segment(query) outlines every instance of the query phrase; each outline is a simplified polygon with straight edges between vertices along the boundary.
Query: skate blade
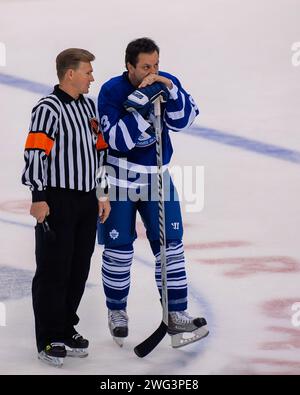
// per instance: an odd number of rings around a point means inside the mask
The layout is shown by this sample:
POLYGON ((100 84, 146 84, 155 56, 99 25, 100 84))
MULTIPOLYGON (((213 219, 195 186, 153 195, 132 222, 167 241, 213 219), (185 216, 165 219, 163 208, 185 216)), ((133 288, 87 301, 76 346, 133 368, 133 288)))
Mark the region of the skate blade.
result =
POLYGON ((124 343, 124 338, 118 337, 114 337, 113 335, 113 339, 116 344, 120 347, 123 347, 124 343))
POLYGON ((88 352, 86 348, 70 348, 66 347, 67 352, 67 356, 69 357, 78 358, 84 358, 88 356, 88 352))
POLYGON ((209 332, 206 325, 205 325, 201 327, 192 332, 186 332, 180 333, 173 335, 171 335, 171 346, 174 348, 179 348, 195 342, 200 340, 205 337, 209 334, 209 332))
POLYGON ((46 354, 42 352, 38 354, 38 359, 42 361, 42 362, 54 367, 58 367, 59 368, 63 366, 64 358, 55 357, 51 356, 49 356, 46 354))

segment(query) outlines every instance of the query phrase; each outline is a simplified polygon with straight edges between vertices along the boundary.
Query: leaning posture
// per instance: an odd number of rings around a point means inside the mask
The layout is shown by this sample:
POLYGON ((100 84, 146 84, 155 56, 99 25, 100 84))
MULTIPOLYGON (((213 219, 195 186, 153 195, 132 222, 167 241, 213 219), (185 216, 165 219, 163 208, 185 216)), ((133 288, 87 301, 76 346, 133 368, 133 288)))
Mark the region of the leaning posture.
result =
POLYGON ((109 146, 107 161, 107 167, 111 188, 110 194, 111 198, 112 212, 106 223, 99 226, 99 242, 104 244, 102 275, 108 313, 108 321, 111 334, 120 346, 128 333, 127 299, 130 286, 130 269, 134 253, 133 244, 136 237, 136 215, 138 211, 144 224, 149 242, 156 261, 156 280, 159 291, 161 290, 160 246, 159 239, 157 183, 156 139, 154 127, 153 102, 159 95, 163 97, 162 112, 162 141, 164 173, 167 275, 168 295, 168 331, 172 338, 172 347, 180 347, 200 339, 208 334, 205 318, 194 318, 187 313, 187 285, 184 252, 182 240, 183 228, 178 196, 167 168, 173 152, 169 131, 177 132, 189 127, 197 116, 198 110, 192 98, 182 87, 178 79, 169 73, 159 71, 159 48, 152 39, 140 38, 129 43, 126 50, 125 59, 126 70, 122 75, 112 78, 103 85, 99 93, 98 106, 100 121, 105 140, 109 146), (188 341, 183 335, 189 332, 188 341))

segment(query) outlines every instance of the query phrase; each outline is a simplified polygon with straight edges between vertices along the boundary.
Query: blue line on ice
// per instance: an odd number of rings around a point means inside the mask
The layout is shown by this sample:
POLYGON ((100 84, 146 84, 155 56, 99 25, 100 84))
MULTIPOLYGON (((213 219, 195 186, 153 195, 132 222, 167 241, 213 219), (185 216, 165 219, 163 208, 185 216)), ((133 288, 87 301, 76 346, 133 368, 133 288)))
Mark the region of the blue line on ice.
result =
MULTIPOLYGON (((184 132, 205 139, 208 139, 222 144, 231 146, 282 160, 300 164, 300 152, 298 151, 288 149, 274 145, 265 143, 259 141, 246 138, 233 134, 223 132, 215 129, 197 126, 193 126, 184 132)), ((42 95, 46 95, 50 93, 52 89, 50 86, 25 79, 15 76, 0 73, 0 84, 7 85, 11 87, 21 89, 25 91, 42 95)))
POLYGON ((4 85, 7 85, 11 87, 16 88, 27 91, 27 92, 36 93, 41 95, 45 95, 49 94, 52 90, 50 86, 25 79, 14 76, 1 73, 0 74, 0 83, 4 85))
POLYGON ((214 141, 227 145, 240 148, 246 150, 272 157, 291 162, 300 164, 300 152, 284 148, 274 145, 250 139, 236 135, 225 132, 219 131, 215 129, 197 126, 192 126, 187 130, 185 132, 186 134, 190 134, 195 136, 214 141))

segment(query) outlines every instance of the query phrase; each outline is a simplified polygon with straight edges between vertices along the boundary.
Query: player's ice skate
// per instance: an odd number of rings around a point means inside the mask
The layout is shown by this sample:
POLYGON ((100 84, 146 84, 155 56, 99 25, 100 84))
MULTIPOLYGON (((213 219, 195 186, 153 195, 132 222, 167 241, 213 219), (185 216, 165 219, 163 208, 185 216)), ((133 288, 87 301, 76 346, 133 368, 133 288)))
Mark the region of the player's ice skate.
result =
POLYGON ((201 317, 194 318, 190 316, 186 311, 181 311, 177 312, 169 312, 168 332, 171 336, 171 344, 173 348, 178 348, 190 344, 199 340, 205 337, 209 334, 207 327, 207 323, 205 319, 201 317))
POLYGON ((128 318, 127 314, 125 310, 110 310, 109 308, 108 313, 108 324, 112 337, 113 335, 113 340, 121 347, 123 347, 124 341, 124 340, 128 335, 128 318))
POLYGON ((89 345, 89 341, 88 340, 83 338, 84 337, 77 333, 72 336, 72 338, 65 340, 65 344, 68 357, 72 357, 83 358, 88 356, 88 352, 87 350, 89 345))
POLYGON ((45 347, 45 349, 40 352, 39 351, 38 357, 41 361, 49 365, 56 367, 62 367, 63 365, 64 359, 66 355, 66 351, 65 347, 63 343, 51 343, 45 347))

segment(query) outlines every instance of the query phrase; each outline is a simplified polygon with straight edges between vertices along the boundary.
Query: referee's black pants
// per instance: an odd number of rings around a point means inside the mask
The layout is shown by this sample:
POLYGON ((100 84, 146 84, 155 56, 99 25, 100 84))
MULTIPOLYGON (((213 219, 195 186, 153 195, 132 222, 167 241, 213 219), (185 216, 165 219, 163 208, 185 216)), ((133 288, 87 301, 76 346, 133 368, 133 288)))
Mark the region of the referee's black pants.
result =
POLYGON ((38 224, 35 229, 36 243, 36 260, 37 266, 32 285, 32 292, 35 321, 37 347, 39 352, 48 344, 52 342, 62 342, 76 333, 74 326, 80 321, 76 313, 83 294, 90 267, 90 262, 95 246, 96 227, 98 214, 98 205, 95 191, 85 192, 55 188, 48 188, 46 191, 48 204, 50 208, 50 214, 47 218, 50 228, 55 234, 55 241, 46 236, 42 226, 38 224))

